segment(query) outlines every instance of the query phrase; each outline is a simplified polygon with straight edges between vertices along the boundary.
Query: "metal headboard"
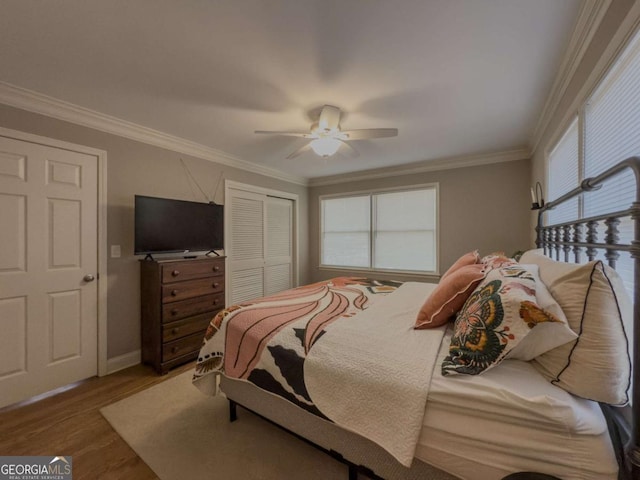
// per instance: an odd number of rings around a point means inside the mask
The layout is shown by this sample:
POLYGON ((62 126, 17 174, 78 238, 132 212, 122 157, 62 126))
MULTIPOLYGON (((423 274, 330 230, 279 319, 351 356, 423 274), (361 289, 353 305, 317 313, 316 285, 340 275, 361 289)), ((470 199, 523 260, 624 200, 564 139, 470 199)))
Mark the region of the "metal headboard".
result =
POLYGON ((536 247, 544 249, 544 254, 566 262, 580 263, 584 251, 588 260, 594 260, 599 250, 604 250, 604 255, 609 265, 615 269, 620 250, 629 252, 634 260, 634 276, 635 286, 633 294, 634 305, 633 310, 634 333, 633 344, 633 363, 635 367, 633 373, 631 421, 627 420, 617 407, 603 406, 613 440, 614 434, 611 430, 621 431, 623 437, 628 436, 629 440, 625 450, 619 453, 620 468, 626 475, 621 474, 620 478, 630 478, 634 480, 640 480, 640 447, 638 443, 640 439, 640 157, 629 157, 595 177, 585 179, 580 186, 542 207, 538 212, 538 221, 536 229, 536 247), (544 213, 579 195, 601 188, 604 181, 620 173, 629 168, 635 176, 636 184, 636 199, 628 209, 582 219, 550 225, 544 225, 544 213), (627 243, 620 243, 618 226, 624 217, 631 217, 634 227, 633 241, 627 243), (605 226, 604 243, 598 242, 598 228, 601 221, 605 226))

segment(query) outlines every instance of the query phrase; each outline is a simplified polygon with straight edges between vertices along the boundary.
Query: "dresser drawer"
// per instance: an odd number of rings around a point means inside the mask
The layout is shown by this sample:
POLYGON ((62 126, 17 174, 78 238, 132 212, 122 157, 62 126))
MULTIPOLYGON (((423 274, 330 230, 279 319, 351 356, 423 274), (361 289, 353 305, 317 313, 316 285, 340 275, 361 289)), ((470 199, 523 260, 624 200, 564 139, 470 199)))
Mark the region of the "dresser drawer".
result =
POLYGON ((197 351, 200 349, 203 342, 203 336, 200 332, 169 343, 163 344, 162 349, 162 361, 166 362, 180 356, 197 351))
POLYGON ((162 342, 167 342, 175 340, 191 334, 199 333, 203 336, 210 322, 217 312, 215 311, 210 312, 199 315, 174 322, 168 323, 163 325, 162 334, 162 342))
POLYGON ((224 291, 224 281, 223 277, 213 277, 203 279, 181 282, 162 286, 162 302, 166 303, 178 301, 210 294, 219 293, 224 291))
POLYGON ((185 261, 187 262, 178 262, 167 264, 162 266, 162 283, 170 283, 207 277, 212 276, 224 276, 225 264, 224 259, 212 259, 210 260, 202 260, 195 262, 185 261))
POLYGON ((162 323, 170 322, 192 316, 208 312, 214 312, 224 307, 224 293, 219 293, 175 302, 162 305, 162 323))

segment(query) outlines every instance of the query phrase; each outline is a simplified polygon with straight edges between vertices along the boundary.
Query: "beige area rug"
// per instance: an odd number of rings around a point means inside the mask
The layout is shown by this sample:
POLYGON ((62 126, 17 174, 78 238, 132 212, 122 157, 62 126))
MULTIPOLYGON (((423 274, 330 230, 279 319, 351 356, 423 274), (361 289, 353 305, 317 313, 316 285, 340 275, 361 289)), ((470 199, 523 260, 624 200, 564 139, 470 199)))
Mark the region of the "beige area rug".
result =
POLYGON ((207 397, 191 384, 192 372, 186 372, 100 410, 102 414, 118 433, 149 466, 161 480, 246 480, 255 479, 266 480, 299 479, 312 480, 347 479, 347 467, 322 452, 242 408, 238 408, 238 420, 230 424, 228 416, 228 402, 224 396, 207 397))

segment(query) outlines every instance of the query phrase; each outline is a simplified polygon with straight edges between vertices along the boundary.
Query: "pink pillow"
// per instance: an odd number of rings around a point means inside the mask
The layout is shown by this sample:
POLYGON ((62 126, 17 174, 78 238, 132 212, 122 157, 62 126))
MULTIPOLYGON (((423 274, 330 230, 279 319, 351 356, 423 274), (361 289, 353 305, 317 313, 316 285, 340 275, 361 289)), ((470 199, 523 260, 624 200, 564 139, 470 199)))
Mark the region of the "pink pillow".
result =
POLYGON ((414 328, 418 329, 431 328, 437 327, 443 325, 461 309, 467 299, 483 279, 486 275, 487 266, 482 264, 464 265, 445 277, 443 277, 438 285, 427 299, 418 314, 414 328))
POLYGON ((441 280, 451 274, 455 271, 464 266, 476 264, 480 263, 480 258, 479 254, 477 250, 465 254, 462 256, 442 275, 441 280))

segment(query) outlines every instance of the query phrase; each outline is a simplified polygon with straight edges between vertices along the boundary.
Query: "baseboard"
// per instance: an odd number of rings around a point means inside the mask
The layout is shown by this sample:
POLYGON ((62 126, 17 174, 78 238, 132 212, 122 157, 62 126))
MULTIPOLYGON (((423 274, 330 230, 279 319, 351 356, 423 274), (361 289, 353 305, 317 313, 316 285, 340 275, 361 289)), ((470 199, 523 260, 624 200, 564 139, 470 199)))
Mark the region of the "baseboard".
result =
POLYGON ((141 351, 137 350, 125 354, 110 358, 107 361, 107 375, 132 366, 139 364, 141 361, 141 351))

